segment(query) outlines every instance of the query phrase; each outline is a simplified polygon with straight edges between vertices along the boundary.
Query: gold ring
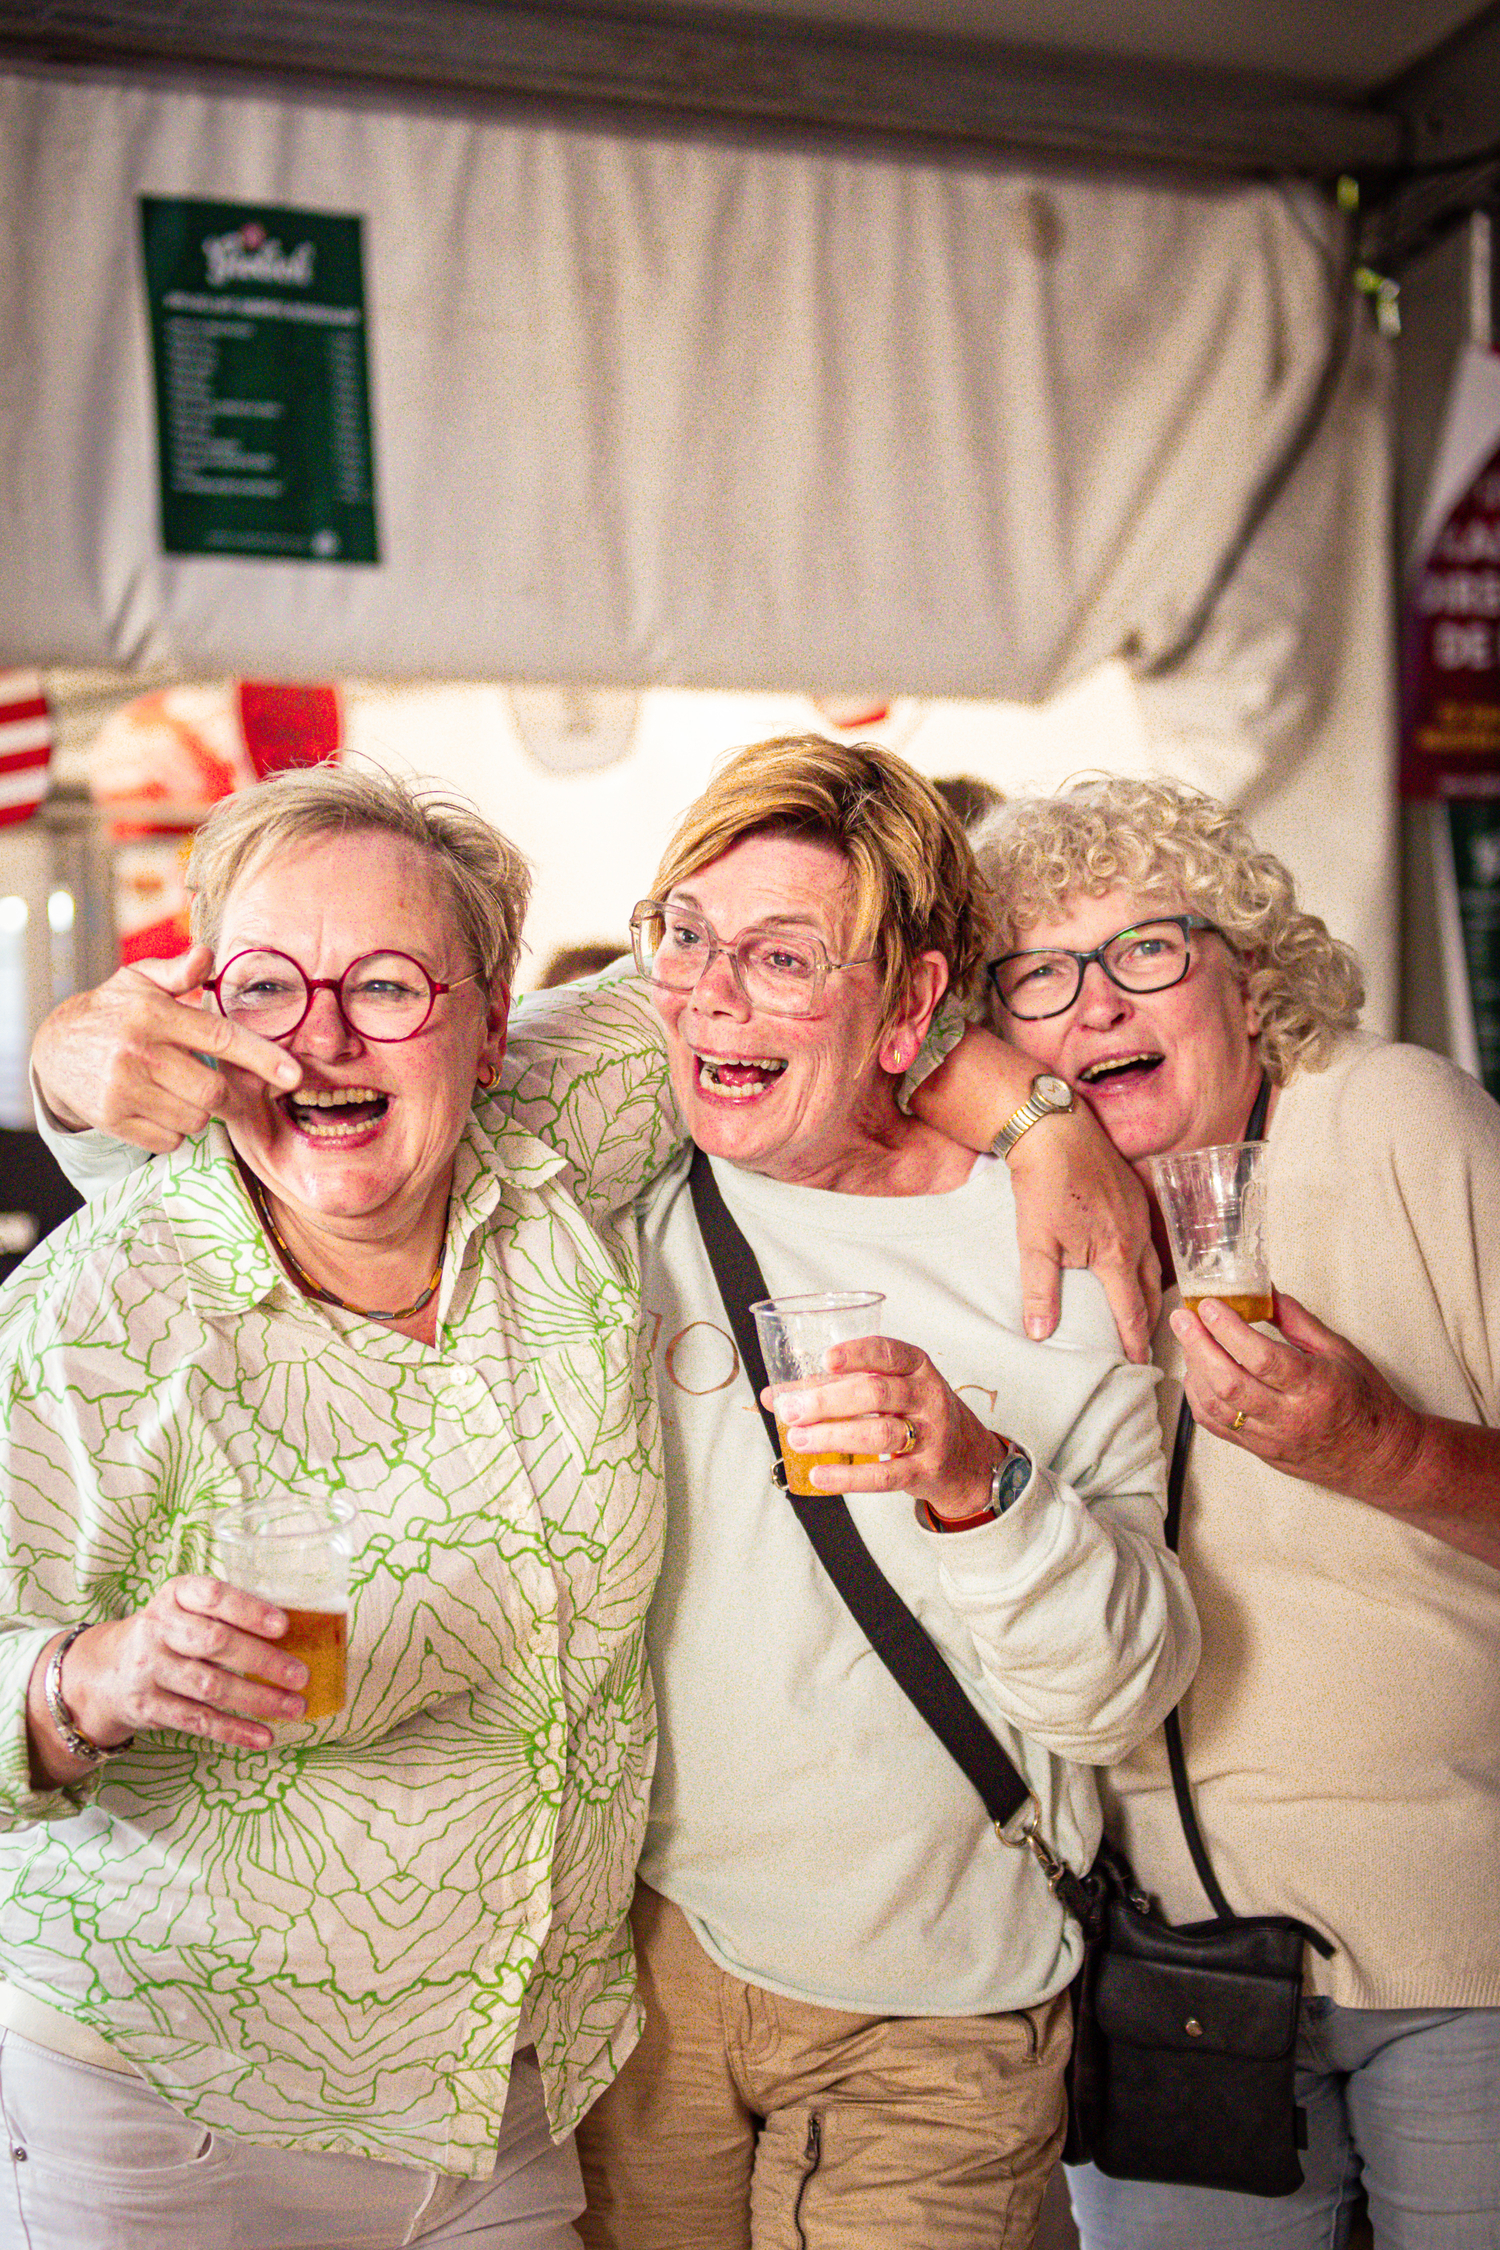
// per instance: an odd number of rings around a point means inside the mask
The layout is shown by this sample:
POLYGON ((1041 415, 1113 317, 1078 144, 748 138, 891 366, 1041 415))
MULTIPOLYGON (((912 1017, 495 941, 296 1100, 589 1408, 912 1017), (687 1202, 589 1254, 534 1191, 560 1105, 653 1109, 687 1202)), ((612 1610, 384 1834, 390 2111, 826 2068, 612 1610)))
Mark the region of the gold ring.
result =
POLYGON ((1246 1414, 1244 1409, 1239 1409, 1236 1413, 1230 1426, 1233 1432, 1239 1432, 1246 1420, 1246 1414))
POLYGON ((916 1450, 919 1435, 917 1426, 910 1417, 903 1417, 905 1428, 905 1439, 895 1457, 900 1458, 911 1454, 916 1450))

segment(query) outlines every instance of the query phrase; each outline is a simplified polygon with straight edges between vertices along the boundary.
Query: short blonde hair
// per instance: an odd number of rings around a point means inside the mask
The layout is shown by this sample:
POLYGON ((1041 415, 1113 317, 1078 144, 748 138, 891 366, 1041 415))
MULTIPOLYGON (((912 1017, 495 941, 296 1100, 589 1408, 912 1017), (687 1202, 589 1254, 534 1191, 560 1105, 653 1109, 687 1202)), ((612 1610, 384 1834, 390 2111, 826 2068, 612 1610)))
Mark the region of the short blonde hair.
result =
POLYGON ((448 890, 461 942, 490 988, 499 980, 508 988, 514 976, 531 879, 529 865, 519 851, 464 800, 383 773, 323 766, 272 776, 220 802, 197 832, 186 868, 193 937, 216 947, 227 897, 243 875, 274 854, 329 837, 365 832, 395 836, 432 855, 448 890))
POLYGON ((986 820, 975 838, 977 853, 997 896, 995 954, 1023 947, 1033 926, 1056 918, 1074 899, 1121 889, 1164 909, 1200 912, 1214 923, 1240 958, 1247 997, 1260 1014, 1260 1061, 1274 1083, 1285 1084, 1295 1071, 1325 1068, 1338 1039, 1356 1026, 1365 991, 1354 951, 1331 936, 1322 920, 1297 908, 1291 874, 1279 860, 1258 848, 1239 813, 1195 789, 1173 781, 1090 775, 1053 797, 1013 799, 986 820))
POLYGON ((914 962, 922 952, 937 950, 949 964, 950 988, 960 1000, 973 996, 981 978, 991 926, 987 888, 961 824, 929 783, 896 754, 870 740, 846 744, 809 734, 771 738, 734 752, 683 817, 654 878, 653 895, 661 898, 752 833, 788 833, 831 844, 848 861, 854 910, 850 941, 855 953, 871 952, 881 973, 881 1021, 891 1022, 900 1012, 914 962))

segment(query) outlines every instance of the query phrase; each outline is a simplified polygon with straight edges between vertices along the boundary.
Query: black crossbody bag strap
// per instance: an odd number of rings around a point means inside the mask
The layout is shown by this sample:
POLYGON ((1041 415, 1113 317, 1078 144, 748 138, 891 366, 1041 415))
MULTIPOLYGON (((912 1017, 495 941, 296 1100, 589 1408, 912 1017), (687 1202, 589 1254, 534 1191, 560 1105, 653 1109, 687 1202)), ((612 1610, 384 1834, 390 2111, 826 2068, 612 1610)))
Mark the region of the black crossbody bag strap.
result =
MULTIPOLYGON (((1237 1919, 1217 1880, 1191 1802, 1178 1709, 1174 1708, 1163 1722, 1174 1794, 1189 1853, 1202 1887, 1217 1916, 1224 1920, 1237 1919)), ((1183 1491, 1195 1420, 1185 1394, 1180 1405, 1169 1472, 1167 1509, 1164 1530, 1165 1543, 1175 1553, 1178 1549, 1183 1491)), ((1264 1073, 1246 1127, 1245 1140, 1257 1140, 1264 1134, 1271 1088, 1269 1079, 1264 1073)))
MULTIPOLYGON (((809 1498, 788 1492, 787 1498, 834 1585, 886 1669, 976 1789, 996 1827, 1004 1829, 1028 1801, 1031 1791, 963 1692, 929 1635, 876 1565, 854 1523, 843 1495, 827 1494, 809 1498)), ((774 1417, 759 1401, 768 1379, 749 1303, 770 1296, 755 1255, 724 1203, 706 1156, 695 1148, 689 1178, 698 1226, 777 1462, 778 1480, 783 1472, 774 1417)))
MULTIPOLYGON (((1201 1885, 1217 1916, 1224 1920, 1238 1919, 1217 1881, 1191 1802, 1178 1709, 1174 1707, 1163 1722, 1173 1790, 1187 1846, 1201 1885)), ((1165 1543, 1176 1552, 1183 1486, 1195 1423, 1191 1409, 1184 1395, 1179 1412, 1170 1467, 1165 1543)))
MULTIPOLYGON (((1163 1721, 1174 1795, 1188 1850, 1201 1885, 1217 1916, 1224 1921, 1238 1920, 1216 1878, 1191 1801, 1178 1706, 1163 1721)), ((1180 1406, 1169 1473, 1168 1502, 1164 1531, 1165 1542, 1175 1553, 1179 1543, 1182 1500, 1195 1420, 1185 1394, 1180 1406)), ((1263 1137, 1271 1089, 1269 1079, 1264 1074, 1246 1129, 1245 1138, 1252 1141, 1263 1137)), ((1305 1937, 1326 1958, 1335 1950, 1320 1934, 1308 1928, 1305 1937)))

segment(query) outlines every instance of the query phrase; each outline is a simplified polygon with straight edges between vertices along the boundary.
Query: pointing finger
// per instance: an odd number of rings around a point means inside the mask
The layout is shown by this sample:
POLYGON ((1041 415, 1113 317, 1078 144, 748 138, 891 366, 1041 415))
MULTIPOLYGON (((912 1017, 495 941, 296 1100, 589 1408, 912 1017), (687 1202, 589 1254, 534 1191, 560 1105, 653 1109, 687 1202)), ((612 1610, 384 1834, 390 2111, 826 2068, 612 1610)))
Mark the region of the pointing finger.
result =
POLYGON ((301 1066, 285 1049, 214 1012, 205 1011, 197 1020, 193 1036, 195 1051, 213 1057, 221 1063, 246 1071, 264 1083, 288 1091, 301 1083, 301 1066))

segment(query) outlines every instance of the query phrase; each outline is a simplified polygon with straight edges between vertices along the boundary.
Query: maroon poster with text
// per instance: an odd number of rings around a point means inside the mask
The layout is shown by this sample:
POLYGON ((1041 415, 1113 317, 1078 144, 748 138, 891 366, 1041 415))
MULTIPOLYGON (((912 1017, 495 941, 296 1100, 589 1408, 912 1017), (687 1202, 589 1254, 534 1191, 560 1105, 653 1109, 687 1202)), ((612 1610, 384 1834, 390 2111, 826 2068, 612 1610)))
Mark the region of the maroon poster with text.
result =
POLYGON ((1447 515, 1409 584, 1404 639, 1401 787, 1405 798, 1500 796, 1500 447, 1499 443, 1447 515))

